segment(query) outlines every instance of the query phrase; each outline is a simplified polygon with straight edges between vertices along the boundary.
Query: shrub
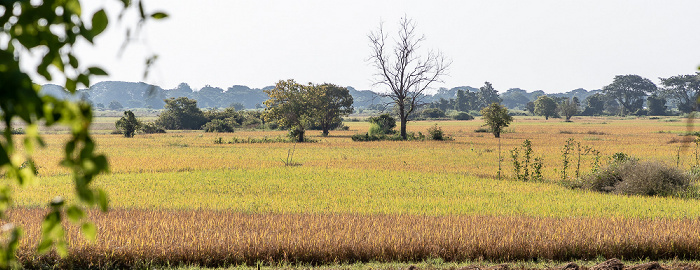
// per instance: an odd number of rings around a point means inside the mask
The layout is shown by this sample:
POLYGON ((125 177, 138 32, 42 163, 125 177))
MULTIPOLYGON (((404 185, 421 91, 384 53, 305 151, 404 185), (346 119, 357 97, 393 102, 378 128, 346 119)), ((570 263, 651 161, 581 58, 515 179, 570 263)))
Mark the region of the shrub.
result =
POLYGON ((154 122, 150 122, 142 124, 140 130, 144 133, 148 134, 161 133, 166 133, 165 129, 154 122))
POLYGON ((430 134, 430 138, 433 140, 445 140, 446 138, 442 129, 436 123, 435 125, 429 128, 428 129, 428 133, 430 134))
POLYGON ((370 136, 379 136, 384 134, 382 128, 376 123, 371 123, 367 135, 370 136))
POLYGON ((421 112, 421 116, 425 118, 445 118, 447 117, 444 111, 441 110, 437 108, 430 108, 426 109, 421 112))
POLYGON ((592 174, 583 179, 583 187, 594 191, 628 195, 665 196, 671 196, 686 192, 690 187, 690 176, 675 168, 670 167, 658 162, 642 162, 630 159, 619 163, 614 163, 597 173, 592 174))
POLYGON ((381 134, 393 134, 396 132, 393 130, 395 126, 396 128, 396 120, 388 114, 381 114, 381 115, 374 117, 370 117, 369 120, 370 123, 377 124, 380 128, 381 134))
POLYGON ((473 116, 468 113, 464 112, 459 112, 454 115, 451 117, 455 120, 473 120, 474 118, 473 116))
POLYGON ((117 130, 126 137, 129 138, 133 137, 138 129, 140 129, 141 124, 139 120, 135 116, 133 112, 129 110, 124 112, 124 116, 119 119, 115 124, 117 130))
POLYGON ((209 122, 202 126, 202 129, 206 132, 234 132, 233 126, 231 125, 230 121, 226 121, 229 119, 221 120, 223 119, 213 119, 213 120, 209 122))

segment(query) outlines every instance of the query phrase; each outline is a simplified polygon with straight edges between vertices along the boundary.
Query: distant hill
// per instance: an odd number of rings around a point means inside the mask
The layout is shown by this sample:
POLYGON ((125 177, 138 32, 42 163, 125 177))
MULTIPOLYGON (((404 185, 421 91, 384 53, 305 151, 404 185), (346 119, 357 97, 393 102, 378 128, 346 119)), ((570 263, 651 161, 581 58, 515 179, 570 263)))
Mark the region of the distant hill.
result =
MULTIPOLYGON (((83 99, 95 105, 102 104, 105 108, 112 102, 118 102, 125 108, 143 108, 162 109, 165 104, 164 99, 171 98, 185 97, 197 100, 199 108, 225 108, 234 106, 248 109, 261 108, 263 102, 269 98, 262 90, 274 88, 270 85, 261 89, 239 85, 235 85, 224 89, 208 85, 198 90, 194 90, 188 84, 183 83, 172 89, 163 89, 159 86, 138 82, 105 81, 97 83, 88 89, 82 89, 77 91, 76 95, 71 95, 60 86, 51 84, 44 85, 41 91, 42 93, 73 100, 83 99)), ((525 103, 536 100, 537 96, 546 94, 541 91, 528 92, 518 88, 512 88, 500 94, 504 101, 504 105, 510 108, 523 108, 525 103)), ((348 85, 348 89, 354 100, 355 109, 366 108, 376 104, 385 104, 390 103, 390 99, 382 97, 370 90, 358 90, 348 85)), ((440 88, 435 94, 424 96, 423 102, 427 103, 439 101, 441 99, 455 99, 458 90, 478 92, 478 88, 467 86, 460 86, 452 88, 440 88)), ((577 89, 564 93, 548 94, 554 97, 577 97, 582 101, 588 96, 601 91, 600 90, 588 91, 584 89, 577 89)))

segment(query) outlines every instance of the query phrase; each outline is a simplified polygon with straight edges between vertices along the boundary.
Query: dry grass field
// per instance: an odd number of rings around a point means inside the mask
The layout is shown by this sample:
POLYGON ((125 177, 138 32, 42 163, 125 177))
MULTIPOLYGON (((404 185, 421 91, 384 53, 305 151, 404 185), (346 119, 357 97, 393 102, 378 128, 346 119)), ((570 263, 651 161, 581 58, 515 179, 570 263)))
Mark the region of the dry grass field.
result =
MULTIPOLYGON (((502 261, 542 259, 563 260, 619 257, 626 259, 700 259, 700 209, 695 199, 610 195, 569 189, 559 184, 562 167, 562 148, 569 138, 600 151, 604 164, 610 155, 620 152, 645 160, 656 160, 687 171, 697 163, 695 136, 680 136, 699 129, 679 118, 635 119, 580 117, 570 123, 533 117, 517 117, 500 141, 504 179, 497 180, 499 143, 491 134, 474 132, 483 125, 481 120, 465 121, 411 122, 408 131, 426 133, 436 122, 453 141, 353 142, 350 135, 367 131, 367 122, 348 122, 349 131, 335 131, 328 137, 321 137, 309 131, 316 143, 276 143, 228 144, 234 138, 256 138, 285 136, 285 131, 238 131, 231 133, 176 132, 123 138, 118 135, 95 135, 99 150, 109 156, 111 174, 100 177, 96 184, 109 192, 111 212, 91 214, 99 229, 98 243, 88 243, 70 233, 71 257, 56 263, 66 265, 124 267, 146 262, 161 265, 192 264, 206 266, 286 262, 324 264, 376 261, 418 261, 437 258, 447 261, 483 260, 502 261), (509 151, 526 139, 532 140, 534 156, 543 158, 544 181, 535 183, 514 181, 509 151), (290 149, 294 151, 293 161, 300 166, 284 166, 290 149)), ((51 257, 37 257, 31 252, 40 229, 38 220, 48 199, 58 195, 71 199, 70 181, 65 170, 57 166, 63 134, 46 135, 47 147, 36 153, 40 176, 38 185, 16 191, 16 207, 11 216, 13 221, 24 225, 27 236, 22 244, 22 258, 28 264, 51 263, 51 257)), ((592 156, 582 156, 581 172, 591 171, 592 156)))

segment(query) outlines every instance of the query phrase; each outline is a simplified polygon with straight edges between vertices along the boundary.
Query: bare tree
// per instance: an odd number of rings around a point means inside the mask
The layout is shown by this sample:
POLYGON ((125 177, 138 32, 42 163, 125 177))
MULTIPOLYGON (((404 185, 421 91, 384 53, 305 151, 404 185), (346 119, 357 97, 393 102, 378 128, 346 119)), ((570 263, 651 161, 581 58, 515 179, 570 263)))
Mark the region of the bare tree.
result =
POLYGON ((397 108, 401 124, 400 136, 407 140, 406 125, 409 115, 415 111, 425 90, 434 82, 441 82, 440 77, 445 75, 450 63, 440 52, 429 51, 424 58, 418 52, 421 43, 426 38, 422 35, 418 36, 415 32, 416 25, 411 19, 402 18, 399 25, 398 38, 392 50, 387 48, 386 41, 388 35, 384 33, 383 24, 381 24, 376 32, 371 32, 368 36, 371 42, 372 54, 369 60, 378 69, 376 85, 384 85, 390 88, 390 92, 379 94, 383 97, 389 97, 397 108))

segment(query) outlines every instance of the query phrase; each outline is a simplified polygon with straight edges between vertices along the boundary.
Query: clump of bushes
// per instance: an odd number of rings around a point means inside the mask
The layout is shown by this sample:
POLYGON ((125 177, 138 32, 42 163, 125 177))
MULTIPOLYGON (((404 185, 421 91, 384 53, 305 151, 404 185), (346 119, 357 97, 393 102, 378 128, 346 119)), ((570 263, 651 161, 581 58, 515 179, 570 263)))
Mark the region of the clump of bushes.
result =
POLYGON ((228 118, 226 119, 214 119, 202 126, 202 129, 206 132, 234 132, 233 126, 232 126, 230 122, 231 122, 228 118))
POLYGON ((474 118, 472 115, 466 112, 458 112, 451 117, 455 120, 473 120, 474 118))
POLYGON ((581 182, 583 188, 595 191, 609 193, 629 195, 664 196, 674 196, 687 192, 691 187, 689 175, 675 168, 670 167, 660 162, 638 161, 627 156, 616 155, 609 166, 597 172, 584 177, 581 182))
POLYGON ((451 139, 445 135, 441 127, 439 127, 436 123, 435 125, 429 128, 428 127, 429 138, 433 140, 446 140, 451 139))
POLYGON ((162 133, 166 133, 165 129, 161 126, 158 125, 154 122, 146 122, 148 123, 143 123, 140 127, 140 129, 143 133, 148 134, 162 133))

